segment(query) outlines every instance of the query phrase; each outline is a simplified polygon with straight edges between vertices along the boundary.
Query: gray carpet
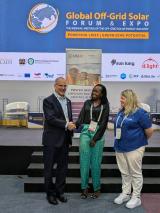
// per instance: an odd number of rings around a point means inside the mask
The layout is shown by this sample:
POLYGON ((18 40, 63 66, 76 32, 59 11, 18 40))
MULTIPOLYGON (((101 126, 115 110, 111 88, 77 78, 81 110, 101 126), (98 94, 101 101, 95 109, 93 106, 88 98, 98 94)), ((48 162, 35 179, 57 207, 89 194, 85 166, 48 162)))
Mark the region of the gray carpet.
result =
POLYGON ((134 213, 148 213, 143 205, 132 210, 127 209, 124 205, 119 205, 113 204, 113 200, 118 194, 102 194, 98 199, 94 200, 90 198, 84 200, 80 199, 79 194, 75 193, 66 194, 68 198, 68 202, 65 204, 60 203, 56 206, 51 205, 46 201, 44 193, 23 193, 23 182, 26 177, 24 176, 11 176, 1 175, 0 178, 0 213, 129 213, 127 212, 134 213))

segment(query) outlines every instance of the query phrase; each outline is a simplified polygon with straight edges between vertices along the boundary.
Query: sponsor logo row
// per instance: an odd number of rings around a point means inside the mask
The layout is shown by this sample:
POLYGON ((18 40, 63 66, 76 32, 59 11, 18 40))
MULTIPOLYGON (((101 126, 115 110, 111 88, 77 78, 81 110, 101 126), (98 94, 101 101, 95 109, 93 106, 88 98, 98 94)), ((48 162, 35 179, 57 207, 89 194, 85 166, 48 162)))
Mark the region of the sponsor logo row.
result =
POLYGON ((133 80, 131 79, 135 80, 138 79, 136 80, 141 79, 141 80, 146 79, 160 79, 160 74, 154 75, 156 74, 130 74, 123 73, 119 74, 106 74, 104 78, 109 79, 121 79, 123 80, 128 79, 133 80))
POLYGON ((30 65, 39 64, 51 64, 56 62, 60 62, 58 60, 44 59, 39 59, 29 58, 27 59, 23 58, 19 58, 19 65, 26 65, 26 64, 30 65))
POLYGON ((63 76, 62 74, 58 74, 48 73, 47 72, 43 74, 39 72, 35 72, 33 73, 25 73, 21 74, 23 73, 14 74, 6 73, 8 74, 2 73, 0 73, 0 78, 11 78, 9 77, 15 78, 13 77, 18 78, 33 79, 43 79, 41 80, 46 79, 55 79, 53 78, 63 76))
POLYGON ((16 63, 20 65, 28 65, 26 64, 30 65, 39 64, 45 64, 43 65, 48 64, 50 64, 55 63, 60 61, 55 59, 52 59, 54 60, 48 59, 41 59, 27 58, 28 59, 24 58, 19 58, 17 63, 17 60, 13 60, 12 58, 0 58, 0 65, 12 65, 14 61, 14 65, 16 63))
MULTIPOLYGON (((48 59, 44 59, 24 58, 19 58, 18 63, 20 65, 25 65, 44 64, 44 65, 59 62, 59 60, 53 59, 54 60, 48 59)), ((141 64, 140 67, 141 69, 152 70, 154 69, 155 70, 160 68, 160 62, 159 62, 153 58, 150 57, 141 62, 138 59, 138 63, 141 64)), ((113 59, 111 59, 109 63, 114 67, 135 67, 137 62, 135 61, 122 60, 118 60, 115 58, 113 59)), ((13 59, 9 58, 0 58, 0 65, 12 65, 13 61, 13 59)))
MULTIPOLYGON (((64 77, 64 75, 63 74, 59 74, 47 73, 48 72, 41 74, 43 73, 37 72, 31 73, 27 72, 29 73, 23 73, 13 74, 9 73, 5 74, 6 73, 0 73, 0 77, 1 79, 6 78, 16 78, 35 79, 44 80, 48 79, 53 79, 57 77, 64 77)), ((104 76, 102 76, 102 78, 109 79, 117 79, 126 80, 131 79, 129 80, 148 79, 160 79, 160 74, 156 75, 152 74, 130 74, 123 73, 119 74, 107 74, 104 76)))
MULTIPOLYGON (((155 69, 159 69, 160 67, 159 63, 153 58, 148 58, 146 59, 140 63, 138 59, 138 61, 141 65, 141 67, 139 68, 144 69, 151 69, 149 70, 155 69)), ((117 67, 116 66, 120 67, 124 66, 127 67, 131 66, 129 67, 133 66, 132 67, 136 66, 136 62, 134 61, 122 60, 112 59, 110 62, 113 67, 117 67)))

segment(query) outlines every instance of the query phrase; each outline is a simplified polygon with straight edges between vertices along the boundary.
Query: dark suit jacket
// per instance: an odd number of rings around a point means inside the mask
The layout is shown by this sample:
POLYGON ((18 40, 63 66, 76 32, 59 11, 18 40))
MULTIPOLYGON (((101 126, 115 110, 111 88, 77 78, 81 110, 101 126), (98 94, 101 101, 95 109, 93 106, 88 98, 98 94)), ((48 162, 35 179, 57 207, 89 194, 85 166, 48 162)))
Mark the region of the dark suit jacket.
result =
MULTIPOLYGON (((72 143, 72 138, 73 132, 70 131, 65 129, 66 122, 64 113, 60 103, 54 94, 52 94, 52 95, 44 99, 43 103, 44 119, 44 129, 42 139, 42 144, 44 145, 56 147, 60 147, 67 141, 68 145, 72 143)), ((72 115, 71 102, 67 97, 67 105, 69 121, 72 121, 72 115)))

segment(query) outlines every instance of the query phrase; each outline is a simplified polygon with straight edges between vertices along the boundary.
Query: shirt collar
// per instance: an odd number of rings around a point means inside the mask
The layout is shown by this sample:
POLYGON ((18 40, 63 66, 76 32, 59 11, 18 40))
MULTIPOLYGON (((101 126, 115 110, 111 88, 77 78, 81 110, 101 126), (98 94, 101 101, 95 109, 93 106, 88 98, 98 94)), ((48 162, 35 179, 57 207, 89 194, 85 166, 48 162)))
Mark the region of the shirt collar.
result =
POLYGON ((66 100, 66 96, 61 96, 57 93, 55 91, 55 95, 58 100, 66 100))

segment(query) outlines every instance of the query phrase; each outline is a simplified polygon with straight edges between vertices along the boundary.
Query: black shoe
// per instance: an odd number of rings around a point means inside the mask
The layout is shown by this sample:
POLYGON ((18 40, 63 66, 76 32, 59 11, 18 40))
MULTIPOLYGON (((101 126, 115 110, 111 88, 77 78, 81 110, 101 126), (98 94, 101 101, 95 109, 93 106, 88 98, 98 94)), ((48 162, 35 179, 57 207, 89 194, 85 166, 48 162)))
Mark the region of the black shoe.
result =
POLYGON ((66 197, 63 195, 59 195, 61 196, 57 196, 57 199, 62 202, 65 203, 68 201, 66 197))
POLYGON ((81 198, 82 199, 86 199, 88 196, 88 189, 83 189, 81 195, 80 194, 81 198))
POLYGON ((95 199, 99 197, 101 193, 100 194, 100 190, 95 191, 94 193, 92 193, 90 197, 93 199, 95 199))
POLYGON ((58 202, 55 196, 51 195, 47 195, 47 199, 50 204, 57 205, 58 203, 58 202))

